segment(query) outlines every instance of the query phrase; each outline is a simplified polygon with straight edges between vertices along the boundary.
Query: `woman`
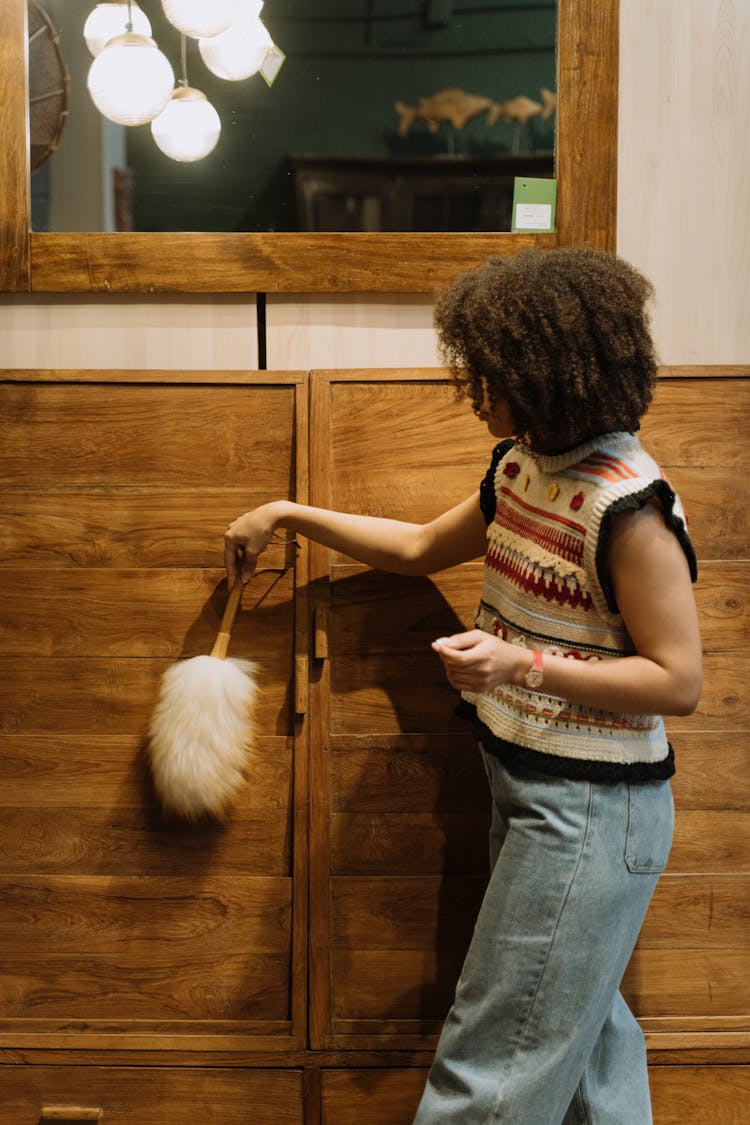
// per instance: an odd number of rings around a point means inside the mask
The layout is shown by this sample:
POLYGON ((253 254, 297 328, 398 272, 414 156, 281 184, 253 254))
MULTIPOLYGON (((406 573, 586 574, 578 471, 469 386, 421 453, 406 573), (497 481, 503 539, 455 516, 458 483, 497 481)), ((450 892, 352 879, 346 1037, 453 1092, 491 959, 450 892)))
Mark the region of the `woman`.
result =
POLYGON ((433 642, 451 684, 462 693, 460 711, 474 726, 492 791, 491 876, 450 1012, 445 1023, 414 1125, 509 1123, 513 1125, 647 1125, 651 1116, 643 1035, 618 989, 672 841, 673 808, 669 780, 675 765, 660 715, 688 715, 697 705, 701 684, 701 648, 692 585, 696 563, 679 499, 635 435, 652 395, 657 367, 646 309, 652 287, 635 269, 616 257, 590 250, 524 251, 512 260, 491 259, 439 295, 435 317, 443 355, 459 389, 500 442, 478 492, 426 525, 339 513, 277 500, 234 521, 225 538, 228 581, 247 580, 274 532, 284 527, 385 571, 422 576, 484 555, 484 584, 474 629, 433 642))

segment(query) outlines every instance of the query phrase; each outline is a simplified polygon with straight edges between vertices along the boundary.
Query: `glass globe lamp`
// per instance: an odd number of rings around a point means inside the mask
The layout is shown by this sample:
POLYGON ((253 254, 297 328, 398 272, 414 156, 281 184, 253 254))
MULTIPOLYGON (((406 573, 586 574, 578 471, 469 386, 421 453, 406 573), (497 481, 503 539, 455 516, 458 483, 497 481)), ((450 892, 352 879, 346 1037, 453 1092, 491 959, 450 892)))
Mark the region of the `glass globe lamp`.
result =
POLYGON ((145 13, 135 3, 131 3, 130 10, 127 1, 121 2, 109 2, 99 3, 89 15, 86 20, 83 31, 85 41, 92 56, 96 57, 110 40, 126 31, 129 18, 132 18, 132 29, 135 33, 149 38, 152 33, 151 25, 145 13))
POLYGON ((170 64, 152 39, 130 32, 113 38, 93 61, 88 74, 87 85, 94 104, 105 117, 119 124, 133 126, 147 123, 159 115, 169 102, 174 85, 174 74, 170 64))
POLYGON ((215 36, 228 28, 239 15, 243 0, 213 0, 209 3, 204 0, 162 0, 162 6, 165 14, 172 25, 189 37, 195 38, 215 36))
POLYGON ((237 81, 250 77, 259 71, 267 54, 274 46, 270 35, 261 20, 256 17, 241 19, 221 34, 209 39, 201 38, 199 42, 199 51, 207 68, 218 77, 226 80, 237 81))
POLYGON ((151 123, 151 131, 157 146, 165 155, 178 162, 193 162, 201 159, 210 153, 218 142, 221 130, 221 123, 218 113, 202 92, 189 86, 183 86, 175 89, 167 106, 151 123))

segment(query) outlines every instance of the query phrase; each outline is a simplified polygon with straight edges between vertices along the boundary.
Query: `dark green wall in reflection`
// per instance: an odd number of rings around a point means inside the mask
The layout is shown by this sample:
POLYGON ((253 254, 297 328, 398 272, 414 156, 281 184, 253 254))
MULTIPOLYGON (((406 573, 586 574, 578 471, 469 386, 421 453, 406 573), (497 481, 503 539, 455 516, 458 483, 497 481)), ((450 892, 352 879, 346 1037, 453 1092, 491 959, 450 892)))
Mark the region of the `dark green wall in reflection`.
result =
MULTIPOLYGON (((271 89, 259 74, 239 84, 222 81, 206 70, 194 42, 188 43, 188 80, 207 95, 222 119, 222 134, 215 152, 196 164, 177 164, 159 153, 147 125, 128 130, 128 162, 135 172, 134 227, 138 230, 298 230, 290 154, 393 157, 444 153, 489 157, 509 153, 515 144, 521 151, 553 149, 555 118, 532 117, 519 133, 505 120, 489 125, 483 113, 458 131, 444 123, 434 135, 420 121, 402 138, 394 101, 412 104, 447 87, 457 87, 500 103, 521 94, 541 102, 540 87, 555 89, 555 3, 533 0, 524 3, 478 0, 266 0, 262 16, 273 38, 288 57, 271 89)), ((155 0, 142 0, 158 43, 179 73, 180 35, 165 21, 155 0)))

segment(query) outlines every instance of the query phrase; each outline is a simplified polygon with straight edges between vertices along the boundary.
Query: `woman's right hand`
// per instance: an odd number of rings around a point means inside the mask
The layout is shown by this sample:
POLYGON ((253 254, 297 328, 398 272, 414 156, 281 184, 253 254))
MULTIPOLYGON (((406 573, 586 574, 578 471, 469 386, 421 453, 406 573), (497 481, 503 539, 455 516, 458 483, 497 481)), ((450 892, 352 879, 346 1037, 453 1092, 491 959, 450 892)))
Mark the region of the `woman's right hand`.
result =
POLYGON ((259 555, 265 550, 276 528, 279 515, 278 506, 272 502, 246 513, 232 522, 224 535, 225 559, 228 588, 231 589, 238 578, 245 584, 250 580, 256 568, 259 555))

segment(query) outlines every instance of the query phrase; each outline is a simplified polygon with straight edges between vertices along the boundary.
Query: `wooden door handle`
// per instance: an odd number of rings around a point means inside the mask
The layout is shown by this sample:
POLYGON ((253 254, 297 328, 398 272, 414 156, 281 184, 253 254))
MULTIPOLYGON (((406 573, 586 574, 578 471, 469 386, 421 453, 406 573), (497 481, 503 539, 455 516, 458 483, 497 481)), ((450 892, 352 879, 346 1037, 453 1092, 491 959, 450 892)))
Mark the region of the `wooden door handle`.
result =
POLYGON ((46 1122, 85 1122, 102 1120, 103 1111, 100 1107, 69 1105, 51 1105, 43 1107, 39 1119, 40 1125, 46 1122))
POLYGON ((327 606, 320 605, 315 607, 313 615, 313 655, 315 660, 324 660, 328 659, 329 652, 328 643, 328 619, 327 606))

